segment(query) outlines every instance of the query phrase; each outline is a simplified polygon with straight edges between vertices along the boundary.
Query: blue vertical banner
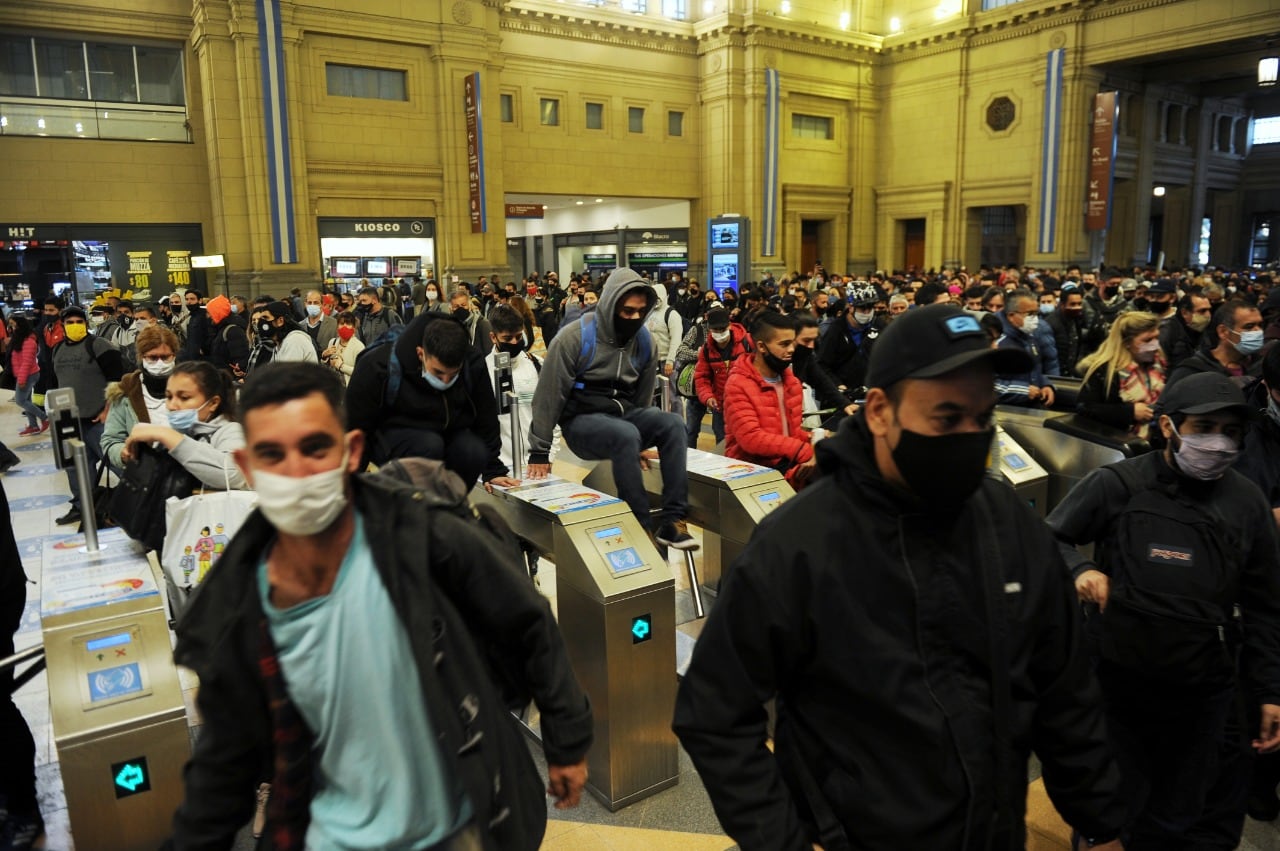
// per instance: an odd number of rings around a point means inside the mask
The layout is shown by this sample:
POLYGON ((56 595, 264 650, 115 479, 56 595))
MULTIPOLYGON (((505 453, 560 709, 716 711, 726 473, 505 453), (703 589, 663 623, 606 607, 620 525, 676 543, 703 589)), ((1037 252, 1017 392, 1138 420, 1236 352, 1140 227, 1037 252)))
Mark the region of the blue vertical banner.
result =
POLYGON ((778 163, 780 122, 780 77, 777 69, 767 68, 765 72, 765 119, 764 142, 763 207, 761 239, 761 256, 776 256, 777 250, 778 163))
POLYGON ((1066 48, 1057 48, 1047 54, 1041 160, 1041 183, 1038 224, 1037 252, 1042 254, 1053 253, 1056 247, 1056 217, 1059 194, 1059 163, 1062 127, 1063 80, 1066 48))
POLYGON ((485 205, 485 188, 483 146, 483 131, 481 101, 480 72, 473 72, 464 79, 464 105, 467 140, 468 174, 469 180, 469 208, 472 233, 487 233, 487 221, 485 205))
POLYGON ((279 0, 256 0, 257 11, 268 177, 268 194, 270 203, 274 263, 297 263, 297 245, 294 221, 286 78, 279 0))

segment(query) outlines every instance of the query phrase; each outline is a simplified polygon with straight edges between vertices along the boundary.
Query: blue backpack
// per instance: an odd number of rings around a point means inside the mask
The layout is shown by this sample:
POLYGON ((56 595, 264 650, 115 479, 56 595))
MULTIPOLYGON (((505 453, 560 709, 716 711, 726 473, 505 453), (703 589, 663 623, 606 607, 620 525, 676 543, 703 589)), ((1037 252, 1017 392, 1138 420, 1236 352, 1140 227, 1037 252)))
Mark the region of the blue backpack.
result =
MULTIPOLYGON (((581 334, 581 345, 577 363, 577 369, 573 389, 580 390, 585 388, 584 377, 594 358, 596 347, 596 327, 594 311, 581 315, 578 321, 581 334)), ((638 372, 642 372, 652 353, 652 342, 650 333, 646 327, 642 326, 636 336, 638 345, 631 359, 632 365, 638 372)))

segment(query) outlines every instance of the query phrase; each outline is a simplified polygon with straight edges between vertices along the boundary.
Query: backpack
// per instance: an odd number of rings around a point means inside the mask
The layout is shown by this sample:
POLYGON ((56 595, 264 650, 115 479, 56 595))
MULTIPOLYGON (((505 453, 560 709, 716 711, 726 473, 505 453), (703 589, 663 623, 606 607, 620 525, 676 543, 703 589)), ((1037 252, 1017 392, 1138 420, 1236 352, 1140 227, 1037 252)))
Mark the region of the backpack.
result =
POLYGON ((1235 602, 1238 578, 1229 555, 1232 551, 1212 514, 1174 496, 1173 485, 1149 484, 1132 463, 1120 462, 1106 467, 1122 481, 1129 498, 1117 516, 1104 556, 1110 575, 1110 593, 1105 613, 1090 620, 1100 657, 1109 662, 1155 678, 1191 685, 1223 685, 1233 679, 1241 633, 1235 602))
POLYGON ((402 324, 392 325, 382 332, 367 346, 357 355, 356 362, 374 350, 384 347, 389 347, 388 366, 388 373, 383 395, 382 405, 384 409, 392 407, 397 399, 403 376, 403 370, 398 357, 395 344, 408 325, 402 324))
POLYGON ((676 387, 679 394, 687 398, 697 399, 694 377, 698 352, 706 342, 706 323, 696 323, 685 335, 678 349, 673 368, 676 379, 676 387))
MULTIPOLYGON (((582 314, 578 321, 581 333, 581 344, 573 387, 574 390, 585 390, 585 375, 593 360, 596 348, 596 325, 593 312, 582 314)), ((641 372, 648 363, 652 354, 652 340, 648 329, 642 325, 636 335, 637 345, 636 351, 631 358, 632 367, 641 372)))

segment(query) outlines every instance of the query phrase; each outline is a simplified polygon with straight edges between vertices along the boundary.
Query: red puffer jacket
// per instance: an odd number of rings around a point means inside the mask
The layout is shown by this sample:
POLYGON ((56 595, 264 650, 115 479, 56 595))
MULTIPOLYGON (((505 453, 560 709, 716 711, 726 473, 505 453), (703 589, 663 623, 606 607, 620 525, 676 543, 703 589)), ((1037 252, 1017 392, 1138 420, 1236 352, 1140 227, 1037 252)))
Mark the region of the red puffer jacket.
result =
POLYGON ((732 323, 728 326, 732 337, 724 351, 714 341, 709 330, 706 336, 706 342, 699 350, 695 371, 695 387, 698 398, 705 406, 712 397, 723 404, 726 384, 732 365, 745 357, 750 360, 754 355, 754 344, 745 327, 738 323, 732 323))
POLYGON ((810 433, 802 428, 803 391, 801 383, 788 369, 783 375, 783 382, 788 433, 784 435, 782 414, 775 386, 764 381, 754 364, 754 358, 740 357, 735 361, 725 387, 724 412, 726 439, 725 456, 788 471, 808 461, 813 455, 810 433))

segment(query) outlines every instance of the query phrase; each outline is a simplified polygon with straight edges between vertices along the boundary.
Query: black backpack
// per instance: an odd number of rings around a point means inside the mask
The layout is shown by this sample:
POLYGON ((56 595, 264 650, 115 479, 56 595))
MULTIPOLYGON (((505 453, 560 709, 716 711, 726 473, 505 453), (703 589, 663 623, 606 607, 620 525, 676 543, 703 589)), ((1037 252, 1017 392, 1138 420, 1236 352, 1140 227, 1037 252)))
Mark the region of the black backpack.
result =
POLYGON ((1110 592, 1105 613, 1090 619, 1090 631, 1101 659, 1154 678, 1193 685, 1224 684, 1233 680, 1242 630, 1235 607, 1238 573, 1217 517, 1176 496, 1176 485, 1161 483, 1152 485, 1132 463, 1122 462, 1105 467, 1122 480, 1129 498, 1115 519, 1114 533, 1101 555, 1110 575, 1110 592))

